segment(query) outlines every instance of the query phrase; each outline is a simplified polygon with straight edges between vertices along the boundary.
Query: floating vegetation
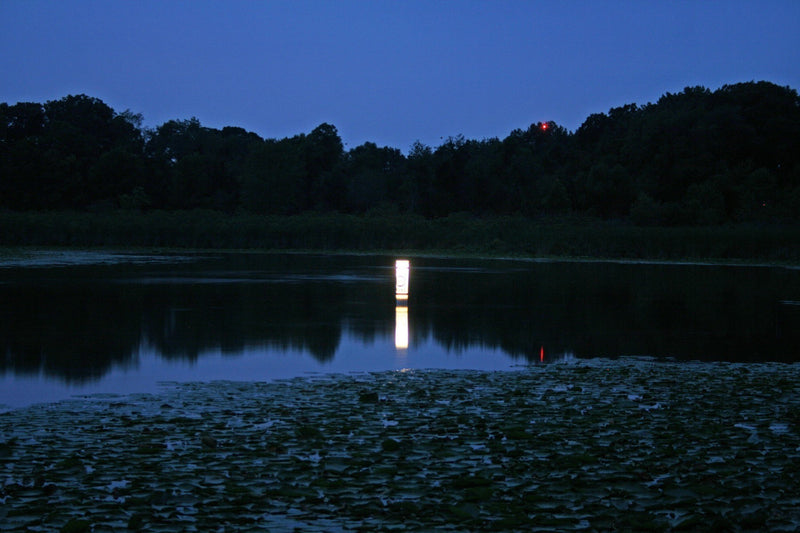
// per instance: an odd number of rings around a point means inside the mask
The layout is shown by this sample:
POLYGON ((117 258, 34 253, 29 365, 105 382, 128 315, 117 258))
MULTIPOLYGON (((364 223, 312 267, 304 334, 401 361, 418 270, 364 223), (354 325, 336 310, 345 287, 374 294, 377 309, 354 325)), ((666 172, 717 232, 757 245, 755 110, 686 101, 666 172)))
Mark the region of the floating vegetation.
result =
POLYGON ((154 531, 291 530, 316 531, 431 530, 453 531, 622 530, 669 531, 701 529, 795 531, 800 521, 800 365, 711 363, 683 364, 631 359, 540 366, 511 372, 413 371, 317 376, 267 383, 230 382, 167 384, 160 395, 94 396, 0 414, 0 531, 99 531, 125 529, 154 531))

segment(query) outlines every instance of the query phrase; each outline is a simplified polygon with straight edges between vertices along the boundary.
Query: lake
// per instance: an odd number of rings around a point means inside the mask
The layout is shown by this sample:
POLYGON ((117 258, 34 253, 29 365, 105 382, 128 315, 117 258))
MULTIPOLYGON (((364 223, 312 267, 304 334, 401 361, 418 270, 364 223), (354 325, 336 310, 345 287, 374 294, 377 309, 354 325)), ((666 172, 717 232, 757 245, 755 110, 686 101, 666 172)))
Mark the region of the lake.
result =
POLYGON ((578 359, 641 356, 682 361, 793 362, 800 360, 800 269, 785 267, 559 261, 495 260, 411 257, 410 296, 406 306, 398 306, 395 296, 395 256, 234 253, 148 254, 62 251, 29 253, 0 260, 0 410, 87 394, 153 392, 161 381, 267 381, 316 373, 344 373, 413 368, 503 370, 578 359))

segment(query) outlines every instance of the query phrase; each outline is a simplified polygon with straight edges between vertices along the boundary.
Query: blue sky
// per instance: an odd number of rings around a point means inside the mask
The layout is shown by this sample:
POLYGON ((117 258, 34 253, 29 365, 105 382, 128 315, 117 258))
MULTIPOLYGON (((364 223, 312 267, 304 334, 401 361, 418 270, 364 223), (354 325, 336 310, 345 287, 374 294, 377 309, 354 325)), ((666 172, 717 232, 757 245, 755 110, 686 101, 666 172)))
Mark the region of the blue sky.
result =
POLYGON ((0 0, 0 102, 45 101, 82 93, 99 98, 119 112, 128 109, 144 115, 145 126, 153 127, 171 119, 198 118, 205 127, 241 126, 264 137, 280 138, 308 132, 324 121, 335 125, 348 149, 367 141, 399 148, 405 153, 416 139, 435 148, 449 136, 461 134, 470 139, 503 138, 514 129, 550 119, 572 131, 589 115, 628 103, 645 104, 687 86, 702 85, 714 90, 727 83, 766 80, 800 89, 800 0, 592 1, 457 1, 346 1, 213 1, 114 0, 80 1, 0 0))

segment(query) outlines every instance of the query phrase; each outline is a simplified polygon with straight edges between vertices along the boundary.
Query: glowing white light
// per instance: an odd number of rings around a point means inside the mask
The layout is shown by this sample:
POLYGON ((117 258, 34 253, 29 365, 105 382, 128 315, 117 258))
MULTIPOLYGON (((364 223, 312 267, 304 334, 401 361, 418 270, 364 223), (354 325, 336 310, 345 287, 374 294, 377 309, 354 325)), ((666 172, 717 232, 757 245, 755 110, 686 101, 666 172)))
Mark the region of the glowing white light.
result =
POLYGON ((407 349, 409 345, 408 313, 408 308, 404 306, 396 306, 395 339, 395 345, 396 349, 407 349))
POLYGON ((409 291, 410 264, 410 260, 396 260, 396 298, 399 300, 407 300, 409 291))

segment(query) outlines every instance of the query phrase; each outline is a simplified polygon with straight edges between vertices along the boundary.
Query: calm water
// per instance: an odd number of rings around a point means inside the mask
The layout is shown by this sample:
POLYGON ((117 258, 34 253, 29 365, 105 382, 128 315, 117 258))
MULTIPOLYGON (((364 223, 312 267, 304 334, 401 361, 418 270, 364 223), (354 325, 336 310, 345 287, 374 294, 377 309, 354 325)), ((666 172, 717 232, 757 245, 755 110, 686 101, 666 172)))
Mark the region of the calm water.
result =
POLYGON ((800 361, 800 270, 787 268, 415 258, 411 263, 410 298, 407 313, 395 306, 394 257, 208 253, 173 256, 86 253, 39 253, 20 260, 0 261, 0 405, 14 407, 81 394, 156 391, 158 382, 224 379, 265 380, 297 376, 310 372, 344 372, 412 368, 508 369, 529 364, 546 364, 562 359, 638 355, 685 360, 800 361))

